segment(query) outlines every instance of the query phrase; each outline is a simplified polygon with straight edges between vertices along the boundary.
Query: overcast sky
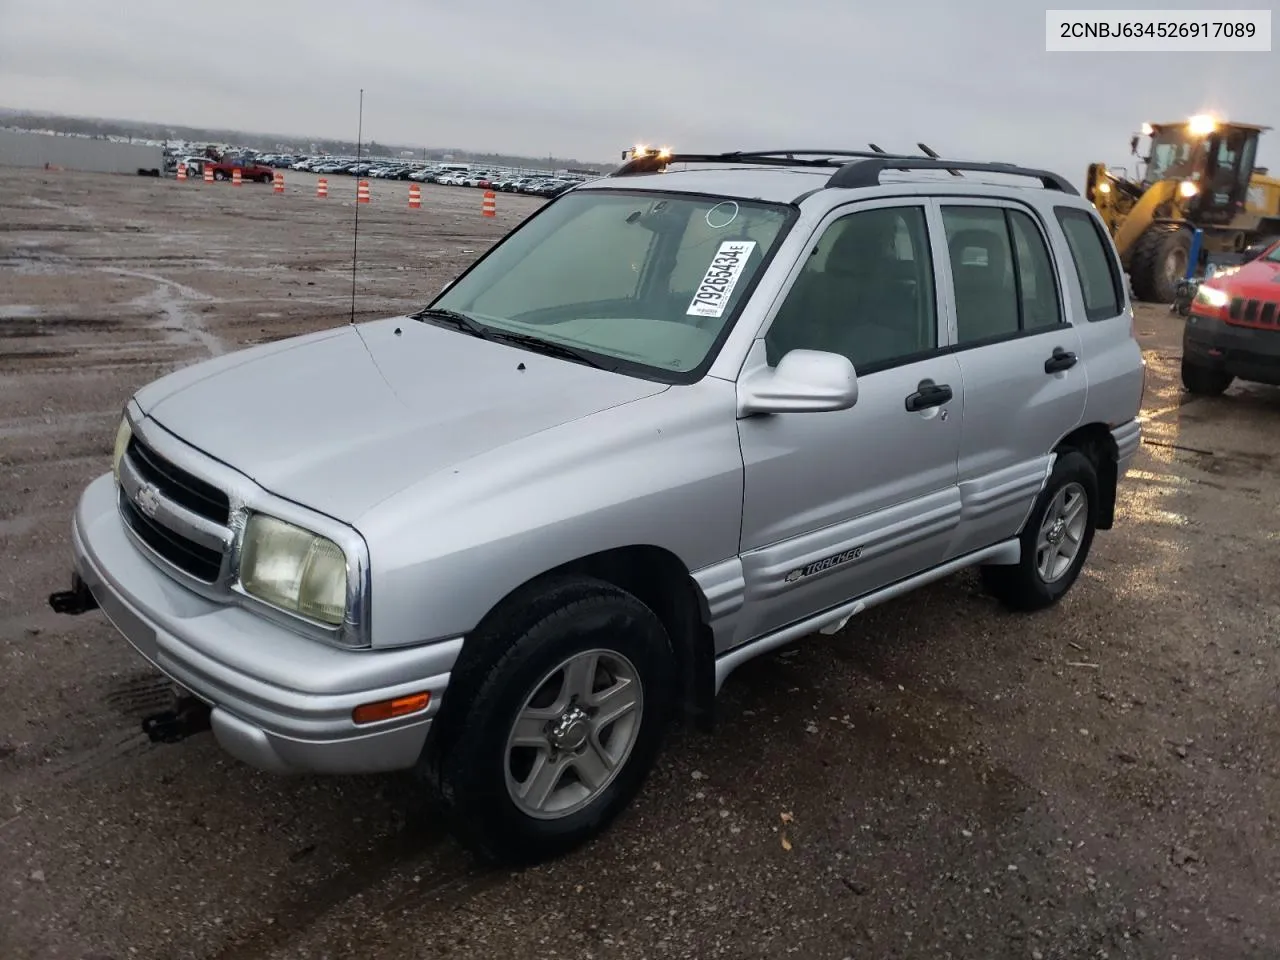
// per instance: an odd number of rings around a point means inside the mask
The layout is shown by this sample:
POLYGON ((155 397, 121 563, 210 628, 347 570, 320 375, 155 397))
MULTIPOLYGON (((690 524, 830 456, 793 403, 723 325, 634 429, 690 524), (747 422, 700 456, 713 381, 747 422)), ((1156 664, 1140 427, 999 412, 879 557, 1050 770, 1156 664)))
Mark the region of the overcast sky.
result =
MULTIPOLYGON (((419 145, 612 160, 631 142, 668 143, 688 151, 793 147, 862 147, 870 139, 890 150, 913 150, 918 139, 953 157, 1007 160, 1057 169, 1078 184, 1089 161, 1127 162, 1129 137, 1144 120, 1172 120, 1210 109, 1242 121, 1279 125, 1280 54, 1046 53, 1043 4, 1019 0, 772 0, 593 0, 464 0, 447 4, 441 0, 258 0, 241 4, 193 0, 0 0, 0 106, 301 135, 354 137, 359 87, 365 88, 364 137, 419 145)), ((1280 169, 1280 130, 1264 135, 1260 161, 1280 169)), ((1236 6, 1199 0, 1199 8, 1236 6)))

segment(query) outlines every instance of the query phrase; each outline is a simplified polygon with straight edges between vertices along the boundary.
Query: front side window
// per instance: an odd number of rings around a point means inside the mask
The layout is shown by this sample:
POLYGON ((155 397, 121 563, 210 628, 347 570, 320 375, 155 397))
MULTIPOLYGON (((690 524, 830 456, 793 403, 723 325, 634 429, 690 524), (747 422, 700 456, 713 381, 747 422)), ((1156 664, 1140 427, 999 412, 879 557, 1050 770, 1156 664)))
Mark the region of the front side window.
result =
POLYGON ((684 373, 699 367, 707 358, 794 216, 793 208, 775 204, 686 196, 599 191, 569 192, 530 220, 434 301, 431 307, 463 313, 487 330, 534 337, 601 357, 606 364, 661 373, 684 373))
POLYGON ((1176 126, 1163 129, 1154 136, 1151 144, 1150 157, 1145 179, 1148 184, 1164 179, 1185 177, 1191 173, 1191 166, 1195 151, 1195 143, 1183 126, 1176 126))
POLYGON ((859 375, 898 363, 937 348, 937 317, 932 266, 924 208, 917 206, 875 208, 850 214, 833 222, 815 244, 766 335, 766 357, 775 366, 784 354, 795 349, 819 350, 848 356, 859 375))

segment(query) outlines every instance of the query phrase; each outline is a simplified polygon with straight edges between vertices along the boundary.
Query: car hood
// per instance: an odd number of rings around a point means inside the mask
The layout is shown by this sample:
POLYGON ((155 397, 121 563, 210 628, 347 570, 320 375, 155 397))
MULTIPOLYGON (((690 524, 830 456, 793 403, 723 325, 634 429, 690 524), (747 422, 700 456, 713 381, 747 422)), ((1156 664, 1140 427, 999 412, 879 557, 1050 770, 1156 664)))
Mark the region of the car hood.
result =
POLYGON ((1258 259, 1218 274, 1206 281, 1207 285, 1220 289, 1234 297, 1268 300, 1280 300, 1280 262, 1258 259))
POLYGON ((664 391, 668 386, 495 342, 403 317, 332 330, 241 351, 180 370, 140 390, 135 399, 145 414, 182 440, 243 473, 274 493, 352 524, 374 505, 429 475, 538 432, 664 391))

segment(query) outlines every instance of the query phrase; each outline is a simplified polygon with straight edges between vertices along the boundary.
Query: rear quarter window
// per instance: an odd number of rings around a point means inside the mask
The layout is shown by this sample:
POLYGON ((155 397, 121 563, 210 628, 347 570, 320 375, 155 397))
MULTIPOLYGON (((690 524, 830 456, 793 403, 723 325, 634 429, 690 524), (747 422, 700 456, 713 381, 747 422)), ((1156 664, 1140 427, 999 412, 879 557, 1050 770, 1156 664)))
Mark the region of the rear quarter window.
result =
POLYGON ((1093 321, 1108 319, 1120 314, 1124 307, 1123 278, 1120 268, 1096 218, 1086 211, 1069 207, 1055 207, 1055 214, 1065 235, 1080 285, 1087 319, 1093 321))

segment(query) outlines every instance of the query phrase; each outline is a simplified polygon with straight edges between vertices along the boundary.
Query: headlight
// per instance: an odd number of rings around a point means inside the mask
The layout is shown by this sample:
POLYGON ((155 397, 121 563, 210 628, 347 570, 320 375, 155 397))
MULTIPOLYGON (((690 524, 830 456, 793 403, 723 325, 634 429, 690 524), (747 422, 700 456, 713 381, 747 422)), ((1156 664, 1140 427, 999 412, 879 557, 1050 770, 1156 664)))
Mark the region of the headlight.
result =
POLYGON ((1203 306, 1217 309, 1227 306, 1230 300, 1230 296, 1222 290, 1201 285, 1198 289, 1194 299, 1194 303, 1203 306))
POLYGON ((1179 193, 1184 198, 1189 199, 1195 196, 1198 191, 1198 185, 1194 182, 1190 180, 1182 180, 1179 185, 1179 193))
POLYGON ((117 483, 119 480, 119 466, 131 438, 131 428, 127 419, 123 417, 118 427, 114 443, 112 458, 112 471, 117 483))
POLYGON ((252 514, 246 523, 240 561, 240 582, 245 592, 272 605, 327 624, 339 625, 344 621, 347 604, 347 566, 345 554, 337 544, 307 530, 263 514, 252 514))

